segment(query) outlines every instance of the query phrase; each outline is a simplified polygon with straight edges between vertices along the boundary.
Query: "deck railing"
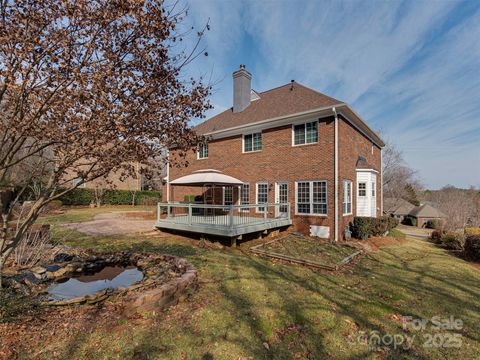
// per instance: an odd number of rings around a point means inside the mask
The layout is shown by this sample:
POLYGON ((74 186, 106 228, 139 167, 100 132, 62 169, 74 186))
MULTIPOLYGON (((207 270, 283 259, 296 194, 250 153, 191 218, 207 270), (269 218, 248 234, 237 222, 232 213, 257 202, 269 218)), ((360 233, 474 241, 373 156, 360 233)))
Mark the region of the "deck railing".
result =
POLYGON ((258 204, 226 205, 198 204, 192 203, 158 203, 157 214, 157 220, 160 224, 163 221, 167 222, 192 225, 199 224, 230 228, 259 224, 277 219, 290 220, 290 203, 258 204))

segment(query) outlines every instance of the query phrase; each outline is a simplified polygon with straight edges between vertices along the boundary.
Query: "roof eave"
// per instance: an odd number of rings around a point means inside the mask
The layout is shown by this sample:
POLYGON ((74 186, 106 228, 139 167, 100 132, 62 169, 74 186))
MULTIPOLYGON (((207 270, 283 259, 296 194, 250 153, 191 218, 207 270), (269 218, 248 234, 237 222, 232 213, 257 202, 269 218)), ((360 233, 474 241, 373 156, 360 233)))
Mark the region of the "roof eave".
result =
POLYGON ((387 144, 383 141, 380 137, 374 130, 372 130, 363 118, 346 103, 342 103, 336 106, 338 112, 339 112, 353 125, 366 136, 372 140, 376 145, 382 148, 387 144), (356 117, 357 122, 351 119, 356 117), (361 129, 362 125, 366 129, 361 129))
POLYGON ((385 143, 350 106, 346 103, 339 103, 337 104, 315 109, 291 114, 263 120, 252 123, 244 124, 237 126, 201 134, 201 135, 217 139, 240 134, 251 129, 267 127, 273 122, 276 127, 285 125, 295 118, 299 118, 315 116, 325 117, 333 114, 333 107, 349 122, 359 131, 374 143, 381 148, 385 147, 385 143))
POLYGON ((245 131, 251 128, 264 127, 268 127, 269 123, 274 123, 275 127, 282 126, 284 125, 282 121, 283 119, 285 121, 285 125, 289 123, 296 118, 308 117, 317 116, 329 116, 333 115, 332 108, 341 105, 342 103, 337 104, 324 107, 306 111, 281 116, 267 119, 255 122, 232 127, 215 131, 204 133, 200 135, 215 138, 221 138, 245 131))

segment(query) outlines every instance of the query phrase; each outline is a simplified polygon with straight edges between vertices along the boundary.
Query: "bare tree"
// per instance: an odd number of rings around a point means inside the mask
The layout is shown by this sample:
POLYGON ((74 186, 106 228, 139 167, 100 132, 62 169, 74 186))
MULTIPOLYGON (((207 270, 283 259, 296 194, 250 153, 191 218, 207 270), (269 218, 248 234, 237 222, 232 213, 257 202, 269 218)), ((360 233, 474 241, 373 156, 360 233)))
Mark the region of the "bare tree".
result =
POLYGON ((480 194, 479 190, 472 187, 468 189, 460 189, 450 185, 448 185, 439 190, 429 190, 424 192, 423 200, 431 202, 443 212, 447 215, 446 223, 446 227, 452 230, 464 229, 466 227, 480 227, 480 194))
POLYGON ((46 204, 88 181, 103 177, 115 170, 125 178, 136 172, 132 164, 141 163, 141 172, 147 172, 150 160, 159 156, 164 148, 176 147, 182 156, 199 141, 188 124, 191 117, 204 117, 204 113, 210 106, 207 100, 211 87, 202 84, 202 80, 185 77, 183 68, 204 51, 200 47, 200 40, 208 25, 197 33, 179 30, 187 11, 178 8, 177 2, 169 5, 162 1, 148 0, 0 0, 0 186, 4 186, 0 206, 2 213, 2 230, 0 238, 0 275, 6 260, 28 231, 46 204), (12 208, 29 190, 36 181, 37 196, 29 211, 15 229, 11 229, 12 208), (183 39, 190 34, 197 37, 192 49, 187 52, 183 39))
POLYGON ((402 154, 393 144, 388 142, 382 152, 383 170, 382 168, 383 190, 384 198, 404 198, 409 197, 408 189, 418 192, 422 187, 419 181, 416 177, 416 171, 409 167, 405 161, 402 154))

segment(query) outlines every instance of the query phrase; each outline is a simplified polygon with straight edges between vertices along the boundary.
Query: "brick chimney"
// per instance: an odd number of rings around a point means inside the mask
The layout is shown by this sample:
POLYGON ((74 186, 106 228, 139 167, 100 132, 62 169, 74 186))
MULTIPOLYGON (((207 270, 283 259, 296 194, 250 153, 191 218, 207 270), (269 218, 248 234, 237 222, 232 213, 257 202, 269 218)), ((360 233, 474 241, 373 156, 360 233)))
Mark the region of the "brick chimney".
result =
POLYGON ((233 73, 233 111, 234 113, 243 111, 245 109, 250 105, 251 81, 252 75, 245 69, 245 65, 241 64, 239 69, 233 73))

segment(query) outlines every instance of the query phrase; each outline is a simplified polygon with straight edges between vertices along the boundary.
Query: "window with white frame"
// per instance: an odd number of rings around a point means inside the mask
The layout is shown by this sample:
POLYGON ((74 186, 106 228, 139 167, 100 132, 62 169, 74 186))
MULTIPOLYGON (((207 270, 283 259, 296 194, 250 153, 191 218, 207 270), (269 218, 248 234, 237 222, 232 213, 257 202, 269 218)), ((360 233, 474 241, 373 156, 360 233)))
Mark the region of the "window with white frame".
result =
POLYGON ((327 215, 328 210, 327 199, 327 181, 321 180, 323 181, 302 181, 296 183, 296 213, 306 215, 327 215))
MULTIPOLYGON (((268 183, 262 183, 264 182, 260 183, 256 183, 256 203, 259 204, 266 204, 268 201, 268 183)), ((257 207, 257 212, 264 212, 266 211, 266 207, 257 207)))
POLYGON ((358 185, 358 196, 361 197, 365 197, 366 195, 366 183, 364 182, 359 182, 358 185))
POLYGON ((343 213, 344 215, 351 214, 352 212, 352 181, 348 180, 344 180, 343 183, 343 213))
POLYGON ((258 151, 262 150, 262 134, 263 133, 259 132, 258 133, 248 134, 249 135, 244 135, 243 140, 243 144, 244 146, 243 151, 246 152, 251 152, 258 151))
POLYGON ((198 145, 197 154, 197 158, 199 159, 203 159, 208 158, 208 143, 202 143, 198 145))
POLYGON ((301 145, 314 143, 318 142, 318 121, 312 121, 314 122, 309 122, 301 124, 295 125, 293 127, 293 145, 301 145))
POLYGON ((372 197, 375 197, 375 182, 372 182, 371 184, 372 188, 371 191, 372 189, 371 194, 372 192, 372 197))
POLYGON ((73 187, 85 187, 85 183, 83 178, 81 177, 77 177, 75 178, 74 178, 72 182, 73 182, 73 187))
MULTIPOLYGON (((250 194, 250 184, 246 183, 247 184, 242 184, 241 189, 240 200, 240 204, 243 205, 248 205, 250 201, 249 192, 250 194)), ((241 211, 249 211, 249 210, 248 206, 247 208, 241 208, 241 211)))
POLYGON ((233 187, 231 186, 227 186, 223 187, 223 204, 226 205, 232 205, 233 203, 233 187))

